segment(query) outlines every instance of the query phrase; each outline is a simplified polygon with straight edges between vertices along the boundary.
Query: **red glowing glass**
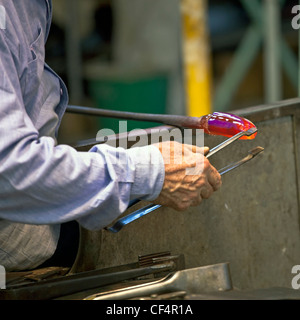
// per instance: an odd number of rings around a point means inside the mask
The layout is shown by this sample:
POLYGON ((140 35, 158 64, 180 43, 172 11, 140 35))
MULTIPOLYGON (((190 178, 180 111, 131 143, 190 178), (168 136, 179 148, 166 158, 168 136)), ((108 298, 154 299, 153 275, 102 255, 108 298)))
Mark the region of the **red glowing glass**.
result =
MULTIPOLYGON (((206 133, 210 135, 220 135, 228 137, 231 137, 242 131, 246 131, 252 128, 256 128, 256 126, 249 120, 239 116, 230 113, 214 112, 214 113, 202 117, 200 123, 201 128, 206 133)), ((244 136, 239 139, 250 140, 256 138, 257 132, 250 136, 244 136)))

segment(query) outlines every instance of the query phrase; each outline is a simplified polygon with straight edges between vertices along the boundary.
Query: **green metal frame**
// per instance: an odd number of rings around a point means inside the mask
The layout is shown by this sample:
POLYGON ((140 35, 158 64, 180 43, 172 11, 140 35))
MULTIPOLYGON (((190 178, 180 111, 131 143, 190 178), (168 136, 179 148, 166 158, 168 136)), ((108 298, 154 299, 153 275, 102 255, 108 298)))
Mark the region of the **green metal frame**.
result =
POLYGON ((294 71, 298 69, 298 63, 297 58, 283 37, 280 31, 280 11, 286 0, 240 0, 247 13, 252 21, 236 51, 231 63, 227 69, 214 95, 214 109, 218 111, 226 111, 230 104, 234 95, 243 79, 249 70, 262 46, 264 47, 264 57, 265 65, 264 69, 265 77, 265 87, 266 94, 265 98, 267 103, 275 102, 281 99, 281 65, 293 85, 298 89, 298 73, 294 71))

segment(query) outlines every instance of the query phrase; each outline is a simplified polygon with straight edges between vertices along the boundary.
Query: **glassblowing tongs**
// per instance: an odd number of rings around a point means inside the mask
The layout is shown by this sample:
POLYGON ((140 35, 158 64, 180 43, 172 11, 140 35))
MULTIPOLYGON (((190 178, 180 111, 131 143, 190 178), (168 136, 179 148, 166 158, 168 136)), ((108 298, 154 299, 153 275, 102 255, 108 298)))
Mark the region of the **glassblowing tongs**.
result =
MULTIPOLYGON (((150 204, 133 212, 124 217, 123 217, 118 220, 110 227, 106 227, 105 229, 110 232, 115 233, 119 232, 124 226, 136 220, 161 207, 161 205, 150 204)), ((243 136, 250 136, 257 132, 257 128, 252 128, 248 130, 241 132, 226 140, 222 143, 210 150, 206 157, 208 158, 229 145, 243 136)), ((249 161, 265 149, 259 146, 249 151, 247 156, 238 161, 227 166, 219 170, 218 171, 221 176, 228 172, 240 166, 249 161)), ((135 200, 130 203, 129 208, 141 201, 139 200, 135 200)))

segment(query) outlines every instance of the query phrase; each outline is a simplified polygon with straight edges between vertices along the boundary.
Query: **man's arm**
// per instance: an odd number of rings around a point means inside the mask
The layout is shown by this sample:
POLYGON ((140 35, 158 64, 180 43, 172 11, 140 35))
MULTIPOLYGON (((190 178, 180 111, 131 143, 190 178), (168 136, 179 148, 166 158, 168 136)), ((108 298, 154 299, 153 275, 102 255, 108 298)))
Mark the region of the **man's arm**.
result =
POLYGON ((163 183, 164 175, 163 161, 158 150, 153 147, 145 147, 143 152, 139 149, 133 150, 116 149, 105 145, 93 148, 90 152, 78 152, 69 146, 63 145, 55 145, 55 141, 49 137, 40 137, 38 131, 35 127, 25 108, 16 61, 18 51, 14 55, 5 35, 5 31, 1 30, 0 35, 0 48, 1 52, 0 69, 0 135, 1 139, 0 150, 0 219, 32 224, 57 224, 72 220, 79 220, 83 226, 92 229, 101 229, 120 215, 127 207, 131 197, 154 199, 160 191, 163 183), (157 165, 151 165, 152 157, 158 157, 157 165), (139 153, 143 153, 142 164, 138 164, 139 153), (121 158, 125 161, 115 161, 121 158))

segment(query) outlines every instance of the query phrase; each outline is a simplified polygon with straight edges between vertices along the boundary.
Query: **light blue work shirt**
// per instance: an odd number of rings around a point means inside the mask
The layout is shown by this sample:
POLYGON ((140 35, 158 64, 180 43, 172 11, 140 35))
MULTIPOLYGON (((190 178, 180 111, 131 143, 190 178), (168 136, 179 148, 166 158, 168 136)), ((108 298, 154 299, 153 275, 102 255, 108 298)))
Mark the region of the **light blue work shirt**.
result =
POLYGON ((159 150, 153 146, 129 149, 115 148, 105 145, 94 146, 89 152, 79 152, 67 145, 57 145, 56 140, 59 125, 68 103, 67 91, 63 82, 45 63, 45 43, 49 32, 51 21, 52 5, 50 0, 0 0, 1 9, 0 48, 1 55, 0 64, 0 264, 8 270, 22 270, 36 267, 49 258, 54 253, 59 236, 60 224, 75 219, 85 228, 92 230, 98 230, 108 225, 127 209, 130 199, 137 198, 152 201, 160 194, 164 180, 164 163, 159 150))

